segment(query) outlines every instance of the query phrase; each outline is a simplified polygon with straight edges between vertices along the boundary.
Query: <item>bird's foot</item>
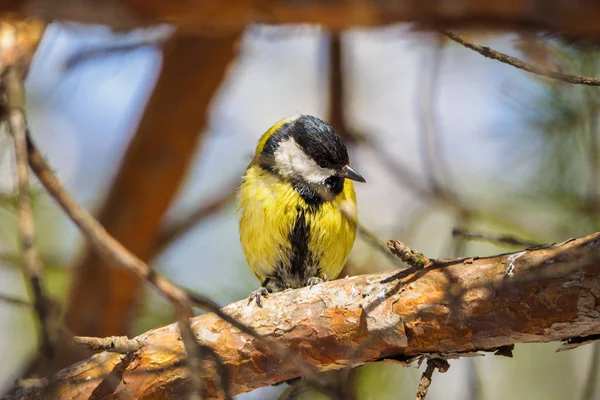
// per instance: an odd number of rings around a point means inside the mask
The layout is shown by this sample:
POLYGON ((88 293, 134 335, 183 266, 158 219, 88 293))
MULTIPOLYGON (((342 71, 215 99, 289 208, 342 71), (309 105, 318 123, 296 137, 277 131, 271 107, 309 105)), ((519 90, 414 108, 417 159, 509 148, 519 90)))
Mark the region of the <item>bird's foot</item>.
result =
POLYGON ((316 285, 328 281, 327 275, 323 274, 322 277, 313 277, 309 278, 307 282, 307 286, 308 286, 311 288, 316 285))
POLYGON ((255 301, 257 305, 261 308, 262 308, 262 298, 264 297, 268 297, 269 293, 268 289, 266 287, 262 286, 257 289, 251 292, 248 298, 248 305, 253 301, 255 301))

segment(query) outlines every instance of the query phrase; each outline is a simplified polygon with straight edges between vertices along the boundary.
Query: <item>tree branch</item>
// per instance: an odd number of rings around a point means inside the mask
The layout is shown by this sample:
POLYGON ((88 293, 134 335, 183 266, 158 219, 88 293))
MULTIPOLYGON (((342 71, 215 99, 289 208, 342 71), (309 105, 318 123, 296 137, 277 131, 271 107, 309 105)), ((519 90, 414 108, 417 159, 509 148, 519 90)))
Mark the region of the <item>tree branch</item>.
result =
POLYGON ((40 328, 40 351, 42 359, 42 370, 46 373, 54 371, 56 335, 54 331, 56 324, 53 320, 59 316, 55 312, 55 305, 48 295, 44 279, 44 267, 37 251, 34 218, 30 195, 28 156, 26 137, 25 94, 22 78, 22 74, 15 65, 10 65, 3 76, 3 83, 5 87, 8 100, 8 120, 9 130, 14 140, 16 159, 16 167, 18 182, 18 211, 24 276, 28 279, 33 295, 34 301, 33 305, 40 328))
POLYGON ((525 241, 508 235, 498 236, 483 234, 469 232, 463 229, 459 228, 454 228, 452 232, 452 237, 461 237, 467 240, 477 240, 500 244, 523 247, 533 247, 540 246, 540 244, 535 242, 525 241))
MULTIPOLYGON (((91 216, 88 211, 79 205, 65 189, 46 161, 35 146, 29 135, 27 135, 29 165, 48 192, 52 196, 67 215, 78 227, 86 238, 107 261, 122 268, 126 269, 144 281, 172 304, 178 317, 179 339, 188 351, 187 360, 194 382, 198 383, 200 377, 196 355, 202 353, 202 346, 197 343, 191 328, 188 322, 192 314, 192 304, 214 313, 227 324, 252 337, 286 361, 296 366, 310 383, 320 388, 325 388, 325 383, 318 375, 312 365, 301 359, 298 355, 279 343, 260 336, 254 329, 225 313, 211 300, 201 295, 185 291, 166 279, 129 251, 109 234, 100 223, 91 216)), ((200 389, 194 384, 194 389, 200 389)))
POLYGON ((600 86, 600 78, 570 75, 548 69, 530 64, 519 59, 497 51, 485 46, 482 46, 464 39, 461 35, 451 32, 443 32, 444 35, 455 42, 480 54, 487 58, 493 59, 531 73, 553 79, 573 84, 589 85, 594 86, 600 86))
POLYGON ((0 12, 15 12, 22 17, 39 16, 49 21, 64 20, 107 25, 120 30, 129 30, 140 27, 165 23, 184 26, 188 29, 198 30, 215 28, 222 31, 229 29, 237 30, 254 22, 274 24, 301 23, 314 23, 335 30, 361 26, 379 26, 402 22, 420 22, 422 26, 438 29, 481 27, 514 30, 538 30, 562 32, 572 37, 600 38, 600 3, 593 0, 580 0, 575 8, 570 0, 534 3, 522 0, 508 3, 503 0, 480 0, 440 2, 425 2, 418 0, 343 0, 322 2, 315 0, 301 1, 279 0, 231 0, 224 2, 215 2, 204 0, 175 1, 165 0, 80 0, 76 2, 69 0, 4 0, 0 12))
MULTIPOLYGON (((161 231, 163 217, 184 180, 189 166, 202 143, 209 115, 208 110, 212 98, 226 74, 228 64, 234 59, 239 34, 220 38, 197 37, 176 31, 165 44, 162 67, 152 94, 105 202, 98 216, 98 221, 122 245, 146 263, 152 258, 156 241, 161 231), (169 140, 165 140, 165 132, 173 132, 169 140), (145 178, 150 173, 153 179, 145 178)), ((89 245, 74 267, 75 272, 65 316, 65 324, 74 334, 89 336, 109 336, 127 334, 131 318, 143 282, 130 272, 103 258, 95 249, 93 245, 89 245), (91 315, 90 309, 98 310, 91 315)), ((61 346, 59 361, 62 367, 80 359, 79 355, 67 352, 68 346, 61 346)))
POLYGON ((218 213, 234 200, 236 195, 239 184, 239 180, 237 180, 233 183, 221 193, 213 198, 206 204, 202 204, 187 214, 173 222, 163 227, 159 232, 152 247, 149 259, 152 259, 161 254, 166 249, 183 236, 185 235, 207 217, 218 213))
POLYGON ((428 391, 432 381, 432 376, 436 369, 443 373, 447 371, 449 367, 448 361, 441 359, 428 359, 426 369, 421 378, 418 386, 416 396, 416 400, 422 400, 426 398, 428 391))
POLYGON ((25 300, 15 297, 9 295, 3 294, 0 293, 0 302, 1 302, 18 306, 21 306, 33 308, 33 304, 26 300, 25 300))
MULTIPOLYGON (((600 333, 600 305, 595 301, 600 293, 600 232, 586 237, 527 251, 517 259, 508 254, 493 257, 446 260, 435 260, 432 264, 399 282, 379 283, 392 272, 359 276, 320 284, 313 287, 273 294, 260 309, 241 301, 222 308, 224 313, 255 330, 264 337, 284 345, 321 370, 332 370, 378 360, 391 359, 406 362, 425 355, 446 358, 507 348, 515 343, 561 341, 600 333), (514 275, 507 279, 506 268, 509 263, 515 263, 514 275), (354 352, 360 345, 362 352, 354 352)), ((202 345, 210 346, 221 359, 231 375, 232 396, 301 375, 296 364, 283 360, 269 347, 226 323, 214 314, 205 314, 192 319, 193 332, 202 345)), ((160 397, 179 398, 189 383, 184 372, 185 353, 175 324, 144 333, 135 339, 141 343, 134 363, 123 372, 123 380, 111 395, 116 396, 125 393, 139 399, 160 397)), ((55 376, 59 399, 87 397, 122 359, 122 355, 105 352, 63 370, 55 376)), ((207 398, 218 398, 219 394, 214 384, 217 374, 214 368, 205 370, 207 398)))

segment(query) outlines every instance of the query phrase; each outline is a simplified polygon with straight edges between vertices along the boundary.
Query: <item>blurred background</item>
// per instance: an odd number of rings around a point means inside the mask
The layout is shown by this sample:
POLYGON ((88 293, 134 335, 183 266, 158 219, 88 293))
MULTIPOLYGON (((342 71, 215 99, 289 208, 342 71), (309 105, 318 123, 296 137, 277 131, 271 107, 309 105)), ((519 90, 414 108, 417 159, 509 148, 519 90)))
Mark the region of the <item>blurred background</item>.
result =
MULTIPOLYGON (((598 118, 600 111, 599 89, 546 80, 486 58, 437 35, 412 31, 408 25, 331 34, 311 26, 252 26, 238 35, 215 38, 185 38, 167 26, 118 35, 105 28, 52 24, 47 28, 27 78, 28 115, 34 139, 72 195, 95 215, 119 241, 171 280, 206 295, 223 305, 245 298, 259 284, 246 265, 238 239, 234 192, 261 134, 281 118, 300 113, 316 115, 331 122, 348 143, 353 165, 368 182, 356 185, 360 221, 382 239, 398 238, 430 257, 483 256, 517 249, 452 236, 453 228, 495 235, 510 235, 535 243, 557 242, 598 231, 600 170, 598 118)), ((34 207, 39 245, 51 294, 61 301, 67 327, 76 334, 92 336, 135 335, 176 320, 170 305, 124 272, 104 263, 87 247, 77 230, 35 181, 34 207)), ((595 344, 556 354, 555 344, 516 345, 513 358, 493 356, 454 360, 448 373, 435 375, 428 399, 537 399, 598 398, 595 344)), ((532 36, 479 33, 465 37, 548 68, 578 75, 598 76, 600 52, 532 36)), ((0 292, 24 298, 28 295, 20 267, 15 200, 14 161, 10 135, 0 135, 0 292)), ((11 363, 0 363, 0 394, 34 367, 37 354, 35 320, 29 310, 0 302, 0 354, 11 363)), ((388 363, 372 363, 353 372, 354 389, 358 400, 413 399, 422 370, 388 363)), ((344 273, 361 274, 393 268, 385 258, 359 237, 344 273)), ((238 399, 277 399, 285 384, 242 395, 238 399)), ((65 365, 74 360, 72 355, 60 361, 65 365)))

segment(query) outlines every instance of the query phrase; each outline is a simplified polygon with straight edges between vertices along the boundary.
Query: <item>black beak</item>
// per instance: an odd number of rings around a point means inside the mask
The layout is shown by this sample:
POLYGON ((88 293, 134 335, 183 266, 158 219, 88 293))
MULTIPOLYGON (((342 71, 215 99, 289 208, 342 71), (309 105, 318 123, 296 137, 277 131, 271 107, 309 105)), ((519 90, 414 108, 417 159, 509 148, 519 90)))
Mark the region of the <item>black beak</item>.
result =
POLYGON ((341 170, 339 176, 352 180, 360 182, 365 183, 366 181, 362 176, 349 165, 345 165, 341 170))

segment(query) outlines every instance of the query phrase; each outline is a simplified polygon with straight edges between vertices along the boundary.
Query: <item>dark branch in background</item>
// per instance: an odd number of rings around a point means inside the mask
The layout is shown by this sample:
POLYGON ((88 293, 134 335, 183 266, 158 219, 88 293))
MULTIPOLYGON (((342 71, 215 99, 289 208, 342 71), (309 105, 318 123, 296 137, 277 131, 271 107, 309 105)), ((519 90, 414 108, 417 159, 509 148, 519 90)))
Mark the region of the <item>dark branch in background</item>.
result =
POLYGON ((451 234, 455 237, 461 237, 467 240, 477 240, 489 242, 498 244, 502 244, 514 246, 529 247, 536 247, 541 245, 538 243, 525 241, 511 236, 498 236, 476 233, 468 232, 460 228, 454 228, 451 234))
POLYGON ((224 312, 215 303, 201 295, 193 293, 187 293, 167 280, 132 254, 118 242, 83 208, 78 204, 64 188, 47 163, 27 135, 29 148, 29 164, 44 187, 102 256, 111 262, 129 270, 146 282, 174 305, 186 349, 190 349, 196 352, 189 355, 197 354, 201 350, 192 333, 187 320, 191 314, 191 303, 203 309, 214 313, 222 319, 241 331, 257 339, 285 360, 296 365, 299 371, 319 389, 326 389, 326 383, 319 376, 314 368, 309 364, 280 344, 263 338, 255 331, 224 312), (188 331, 188 336, 182 333, 188 331))
POLYGON ((33 304, 26 300, 21 299, 7 295, 3 294, 0 294, 0 302, 2 302, 14 305, 21 306, 29 307, 33 307, 33 304))
POLYGON ((159 47, 163 45, 166 39, 162 38, 150 38, 148 39, 144 39, 131 43, 123 43, 95 48, 88 48, 77 52, 68 58, 67 59, 64 65, 64 69, 68 71, 72 70, 80 65, 99 57, 105 57, 118 54, 131 52, 146 47, 159 47))
POLYGON ((20 237, 23 260, 23 271, 30 283, 34 299, 34 308, 40 327, 40 346, 42 358, 42 371, 46 373, 52 372, 56 353, 56 335, 53 329, 58 326, 53 320, 57 316, 54 311, 56 306, 48 296, 44 280, 43 265, 35 247, 36 243, 35 227, 30 195, 27 140, 26 142, 25 93, 21 76, 16 67, 9 67, 4 76, 4 82, 6 89, 8 101, 8 118, 9 130, 14 139, 17 168, 18 186, 18 208, 20 231, 20 237))
POLYGON ((330 1, 232 0, 225 2, 214 2, 203 0, 174 1, 166 0, 145 1, 117 0, 79 0, 75 3, 70 0, 9 0, 1 3, 0 11, 15 13, 21 17, 38 16, 52 22, 64 20, 92 24, 103 24, 122 31, 161 24, 169 24, 183 27, 189 31, 218 33, 239 29, 253 23, 280 24, 317 24, 332 30, 354 29, 360 27, 387 26, 403 22, 414 24, 416 28, 442 29, 471 28, 502 30, 553 31, 574 39, 586 38, 596 42, 600 36, 600 28, 596 22, 600 15, 600 6, 592 0, 575 3, 571 1, 541 2, 522 3, 518 2, 499 3, 481 0, 472 0, 465 2, 434 2, 426 5, 420 0, 342 0, 330 1))
POLYGON ((330 33, 329 64, 329 111, 328 122, 350 148, 358 142, 362 141, 363 137, 348 127, 346 120, 345 109, 345 97, 346 93, 343 63, 343 52, 342 33, 338 31, 330 33))
POLYGON ((153 254, 151 258, 155 257, 161 253, 179 239, 186 234, 192 229, 197 226, 198 223, 212 215, 216 214, 222 210, 235 199, 238 182, 236 179, 236 183, 225 189, 222 194, 215 198, 207 204, 203 204, 193 211, 170 224, 161 230, 155 244, 152 249, 153 254))
POLYGON ((402 164, 391 155, 388 152, 382 145, 376 144, 374 140, 363 137, 362 144, 377 153, 378 159, 392 173, 392 177, 401 185, 406 187, 413 191, 416 195, 426 199, 434 199, 447 200, 452 203, 456 203, 455 196, 451 193, 444 191, 433 192, 431 188, 426 187, 418 176, 406 166, 402 164))
POLYGON ((475 43, 465 40, 461 35, 447 31, 442 34, 455 42, 480 54, 488 58, 493 59, 531 73, 541 76, 569 83, 574 84, 600 86, 600 78, 580 76, 566 74, 530 64, 519 59, 494 50, 488 47, 479 45, 475 43))
MULTIPOLYGON (((423 82, 416 86, 418 92, 417 97, 419 100, 419 118, 421 126, 421 130, 420 135, 423 167, 426 174, 432 191, 436 193, 444 187, 450 187, 449 176, 449 169, 445 162, 445 158, 440 145, 440 141, 439 128, 436 122, 435 107, 434 103, 436 99, 442 57, 443 53, 441 37, 437 35, 435 37, 436 44, 432 47, 433 54, 422 62, 421 74, 423 82), (442 177, 445 183, 439 182, 442 177)), ((427 47, 426 51, 431 50, 427 47)))
MULTIPOLYGON (((464 400, 479 400, 482 396, 482 387, 477 366, 474 358, 468 358, 466 361, 466 375, 465 379, 466 395, 464 400)), ((467 241, 464 237, 452 235, 451 239, 452 257, 456 258, 465 256, 467 253, 467 241)), ((472 218, 472 213, 468 210, 464 209, 460 210, 456 210, 455 221, 455 226, 469 226, 472 218)))
POLYGON ((449 369, 449 364, 446 360, 442 359, 429 359, 427 362, 427 366, 420 380, 417 390, 416 396, 416 400, 422 400, 426 398, 428 390, 431 384, 433 374, 437 368, 441 373, 445 372, 449 369))
MULTIPOLYGON (((163 227, 164 216, 185 180, 187 172, 206 136, 209 116, 208 108, 214 93, 227 76, 227 66, 235 59, 238 34, 214 37, 190 35, 178 29, 164 42, 161 67, 151 94, 131 140, 96 218, 106 231, 125 248, 147 264, 154 251, 155 242, 163 227), (166 141, 164 135, 166 131, 178 132, 166 141)), ((128 271, 107 261, 91 245, 86 245, 84 252, 74 263, 74 273, 64 319, 67 327, 79 336, 110 336, 127 334, 141 294, 143 282, 128 271), (97 311, 93 314, 89 313, 90 308, 97 311)), ((59 352, 59 362, 64 366, 76 361, 69 351, 70 343, 61 343, 65 351, 59 352)))

